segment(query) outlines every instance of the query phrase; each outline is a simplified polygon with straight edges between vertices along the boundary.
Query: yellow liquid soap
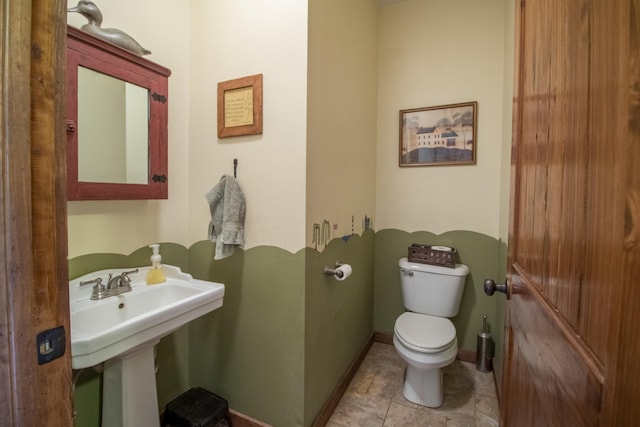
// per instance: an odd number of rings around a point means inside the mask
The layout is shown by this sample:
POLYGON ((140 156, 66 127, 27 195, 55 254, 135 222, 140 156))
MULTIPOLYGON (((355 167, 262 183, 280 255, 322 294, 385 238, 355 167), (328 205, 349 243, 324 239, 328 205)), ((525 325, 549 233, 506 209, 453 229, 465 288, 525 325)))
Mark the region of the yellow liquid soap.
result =
POLYGON ((146 279, 146 283, 149 285, 157 284, 162 283, 166 281, 166 276, 162 268, 160 267, 158 268, 153 268, 149 270, 146 279))
POLYGON ((153 244, 148 246, 152 249, 153 254, 150 259, 151 263, 151 268, 148 272, 146 278, 146 283, 150 285, 162 283, 166 281, 166 276, 161 264, 161 256, 159 253, 159 244, 153 244))

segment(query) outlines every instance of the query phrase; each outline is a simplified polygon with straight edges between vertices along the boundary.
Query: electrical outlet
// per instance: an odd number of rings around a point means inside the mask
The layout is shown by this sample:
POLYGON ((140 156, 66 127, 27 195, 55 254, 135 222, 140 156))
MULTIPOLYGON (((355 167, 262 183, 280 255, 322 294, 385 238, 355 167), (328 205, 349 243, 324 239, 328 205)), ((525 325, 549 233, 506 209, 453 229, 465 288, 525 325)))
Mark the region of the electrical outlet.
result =
POLYGON ((49 362, 64 355, 65 349, 65 331, 63 326, 59 326, 45 331, 40 332, 37 336, 37 344, 38 364, 41 365, 49 362))

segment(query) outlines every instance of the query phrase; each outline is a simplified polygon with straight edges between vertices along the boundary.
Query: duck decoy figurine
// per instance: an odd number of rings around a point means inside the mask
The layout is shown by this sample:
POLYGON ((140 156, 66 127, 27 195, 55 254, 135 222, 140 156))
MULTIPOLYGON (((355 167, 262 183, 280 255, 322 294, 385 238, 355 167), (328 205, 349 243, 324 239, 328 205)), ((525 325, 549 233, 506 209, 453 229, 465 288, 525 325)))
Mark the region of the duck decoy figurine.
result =
POLYGON ((110 42, 136 54, 140 56, 147 55, 152 52, 144 48, 132 37, 126 33, 118 29, 112 28, 102 28, 102 14, 97 6, 94 2, 87 0, 80 0, 75 8, 69 8, 67 12, 77 12, 84 16, 89 22, 81 27, 82 30, 87 32, 102 39, 110 42))

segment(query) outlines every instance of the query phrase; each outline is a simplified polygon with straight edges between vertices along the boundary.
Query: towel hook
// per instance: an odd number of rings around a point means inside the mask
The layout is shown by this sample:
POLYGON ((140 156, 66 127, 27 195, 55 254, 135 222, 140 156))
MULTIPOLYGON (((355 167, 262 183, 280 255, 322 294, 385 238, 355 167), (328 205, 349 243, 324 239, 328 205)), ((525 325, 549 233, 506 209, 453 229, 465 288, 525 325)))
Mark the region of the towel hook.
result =
POLYGON ((237 169, 238 161, 237 159, 233 159, 234 176, 234 178, 237 178, 237 169))

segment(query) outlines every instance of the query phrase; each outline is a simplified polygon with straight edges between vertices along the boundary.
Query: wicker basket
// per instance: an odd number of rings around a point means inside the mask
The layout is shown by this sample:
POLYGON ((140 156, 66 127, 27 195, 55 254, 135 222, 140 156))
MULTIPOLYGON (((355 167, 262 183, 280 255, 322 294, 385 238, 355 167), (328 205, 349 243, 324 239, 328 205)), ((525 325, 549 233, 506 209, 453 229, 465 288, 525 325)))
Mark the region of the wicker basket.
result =
POLYGON ((456 254, 457 252, 455 248, 450 248, 450 250, 446 250, 442 247, 416 244, 412 244, 408 249, 408 261, 413 262, 442 266, 450 268, 455 268, 456 262, 456 254))

